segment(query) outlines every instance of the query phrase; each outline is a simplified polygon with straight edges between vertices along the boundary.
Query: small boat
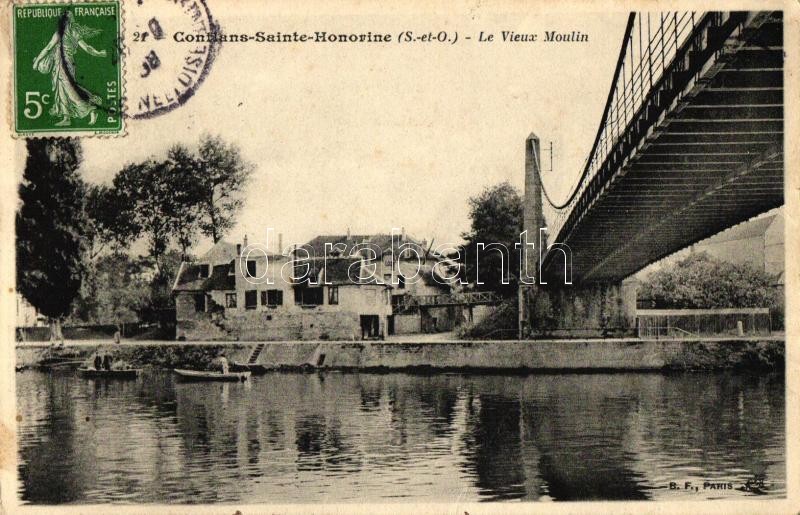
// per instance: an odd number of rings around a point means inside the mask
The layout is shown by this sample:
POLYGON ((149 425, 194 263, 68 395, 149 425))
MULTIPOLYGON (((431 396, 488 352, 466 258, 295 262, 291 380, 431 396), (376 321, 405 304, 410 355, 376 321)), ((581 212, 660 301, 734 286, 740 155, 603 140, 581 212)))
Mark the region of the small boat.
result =
POLYGON ((135 379, 142 369, 114 369, 110 370, 89 368, 78 368, 78 374, 86 378, 97 378, 120 379, 135 379))
POLYGON ((77 368, 85 364, 85 360, 78 360, 50 359, 46 359, 39 363, 38 367, 43 370, 61 370, 71 368, 77 368))
POLYGON ((225 381, 232 382, 245 381, 250 377, 251 373, 250 371, 237 372, 231 372, 224 374, 220 372, 178 369, 174 369, 174 373, 184 380, 201 381, 225 381))

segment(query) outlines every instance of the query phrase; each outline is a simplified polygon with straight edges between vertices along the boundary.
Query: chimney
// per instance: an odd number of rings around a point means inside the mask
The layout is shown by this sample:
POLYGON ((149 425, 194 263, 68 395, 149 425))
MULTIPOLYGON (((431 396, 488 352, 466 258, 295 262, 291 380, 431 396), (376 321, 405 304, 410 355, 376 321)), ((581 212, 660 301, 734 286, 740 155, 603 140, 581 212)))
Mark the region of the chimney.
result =
POLYGON ((278 236, 278 254, 282 254, 283 250, 283 244, 282 233, 279 233, 278 236))
POLYGON ((347 228, 347 234, 346 238, 348 242, 351 238, 351 230, 349 226, 347 228))
POLYGON ((247 248, 248 244, 248 241, 247 236, 245 233, 243 240, 243 248, 247 248))
POLYGON ((406 236, 405 227, 401 227, 401 243, 404 243, 406 240, 406 236))
POLYGON ((236 244, 236 257, 240 257, 241 255, 241 248, 242 248, 241 244, 236 244))

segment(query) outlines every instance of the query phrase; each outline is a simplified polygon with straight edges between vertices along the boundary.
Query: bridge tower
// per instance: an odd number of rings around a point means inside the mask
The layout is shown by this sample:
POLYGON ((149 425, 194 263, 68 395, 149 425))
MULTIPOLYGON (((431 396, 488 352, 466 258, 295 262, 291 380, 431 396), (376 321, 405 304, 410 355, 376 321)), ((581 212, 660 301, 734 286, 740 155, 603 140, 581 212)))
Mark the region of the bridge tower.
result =
POLYGON ((523 199, 523 230, 528 232, 528 241, 535 241, 535 248, 526 245, 523 249, 523 261, 528 277, 535 277, 533 284, 520 284, 518 291, 518 335, 520 339, 540 337, 573 338, 619 336, 632 336, 635 330, 636 290, 635 283, 628 281, 580 282, 576 284, 564 284, 564 275, 540 278, 539 257, 547 254, 547 238, 543 237, 540 243, 540 229, 547 227, 543 212, 544 188, 541 177, 540 139, 532 133, 525 139, 525 189, 523 199))
MULTIPOLYGON (((536 277, 538 282, 539 229, 546 226, 543 213, 543 207, 540 158, 540 139, 532 132, 525 140, 525 184, 523 210, 523 230, 527 231, 528 241, 536 241, 536 249, 532 250, 527 245, 523 247, 523 263, 526 268, 528 277, 536 277)), ((518 292, 518 312, 519 320, 518 337, 521 339, 529 336, 532 322, 529 312, 529 307, 534 300, 537 292, 537 284, 520 284, 518 292)))

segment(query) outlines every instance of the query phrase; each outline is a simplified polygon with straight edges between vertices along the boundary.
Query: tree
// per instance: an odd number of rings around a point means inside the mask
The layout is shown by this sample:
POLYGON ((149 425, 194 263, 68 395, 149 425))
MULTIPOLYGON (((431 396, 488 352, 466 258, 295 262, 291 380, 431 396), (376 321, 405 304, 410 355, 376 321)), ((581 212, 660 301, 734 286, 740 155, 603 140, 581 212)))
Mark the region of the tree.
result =
POLYGON ((232 144, 227 144, 218 136, 203 135, 195 155, 184 151, 171 153, 170 157, 179 166, 192 170, 201 198, 199 217, 199 226, 203 234, 212 238, 215 244, 233 227, 235 217, 242 205, 241 194, 253 170, 253 165, 244 160, 238 147, 232 144))
POLYGON ((483 284, 475 284, 476 289, 494 291, 507 297, 516 294, 520 265, 519 250, 514 246, 519 240, 523 222, 523 204, 519 193, 509 182, 504 182, 486 189, 480 194, 469 199, 471 226, 470 231, 462 234, 465 241, 462 256, 467 279, 471 284, 479 278, 483 284), (509 250, 502 258, 499 252, 489 245, 496 243, 503 245, 509 250), (508 278, 509 284, 503 284, 504 271, 502 265, 502 259, 506 260, 505 267, 509 271, 508 278), (486 247, 480 252, 478 268, 478 243, 483 243, 486 247))
POLYGON ((181 255, 184 260, 188 258, 189 250, 195 242, 200 228, 200 223, 205 197, 201 184, 196 175, 194 160, 189 150, 180 145, 175 145, 168 152, 168 163, 170 170, 170 175, 168 179, 174 192, 174 202, 172 208, 172 227, 176 241, 181 249, 181 255))
POLYGON ((150 299, 151 281, 148 258, 133 258, 119 251, 100 255, 92 265, 90 275, 91 281, 85 281, 92 286, 83 289, 73 312, 74 317, 80 321, 96 324, 114 324, 139 321, 139 313, 149 308, 150 299))
POLYGON ((83 158, 79 140, 72 138, 46 138, 27 140, 27 158, 22 182, 19 188, 21 204, 16 216, 17 289, 41 313, 49 318, 51 323, 51 340, 63 340, 60 321, 70 313, 73 302, 78 295, 85 271, 83 259, 87 226, 83 202, 85 186, 77 170, 83 158))
POLYGON ((141 163, 127 165, 114 177, 113 186, 120 203, 117 208, 124 217, 130 222, 126 229, 130 233, 119 235, 134 240, 141 236, 147 239, 148 251, 157 261, 166 250, 170 239, 170 215, 173 193, 164 177, 167 171, 166 165, 151 159, 141 163))
POLYGON ((769 307, 774 303, 773 276, 748 264, 734 264, 716 259, 705 253, 693 254, 665 268, 652 273, 640 286, 638 298, 651 301, 656 308, 722 308, 769 307))
POLYGON ((172 241, 176 240, 186 256, 193 241, 196 228, 197 208, 198 201, 196 188, 189 172, 176 166, 169 160, 159 162, 151 159, 142 163, 126 165, 115 177, 113 183, 118 205, 117 209, 125 220, 125 224, 117 224, 118 236, 132 240, 144 236, 147 240, 149 255, 155 259, 157 265, 161 265, 161 258, 168 249, 172 241))
POLYGON ((118 251, 129 246, 131 237, 139 230, 125 208, 130 203, 128 198, 123 197, 118 189, 99 184, 101 185, 88 185, 85 202, 85 207, 87 218, 87 225, 88 255, 90 262, 94 262, 105 250, 118 251))

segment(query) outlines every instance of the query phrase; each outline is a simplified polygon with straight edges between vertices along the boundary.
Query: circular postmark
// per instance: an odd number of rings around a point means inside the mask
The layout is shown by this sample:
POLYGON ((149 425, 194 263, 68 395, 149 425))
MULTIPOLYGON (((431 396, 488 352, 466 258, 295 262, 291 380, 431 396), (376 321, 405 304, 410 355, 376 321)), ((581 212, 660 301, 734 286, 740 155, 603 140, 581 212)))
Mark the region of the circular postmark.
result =
POLYGON ((126 69, 126 114, 132 118, 150 118, 170 111, 182 105, 192 97, 207 76, 219 49, 218 39, 219 27, 212 17, 204 0, 136 0, 125 4, 126 25, 124 33, 126 69), (194 34, 191 43, 177 41, 175 34, 194 34))

